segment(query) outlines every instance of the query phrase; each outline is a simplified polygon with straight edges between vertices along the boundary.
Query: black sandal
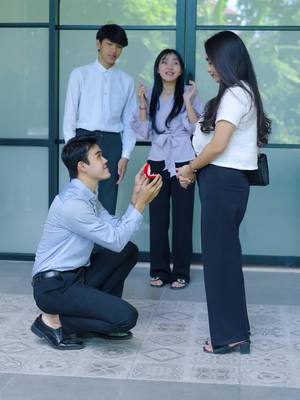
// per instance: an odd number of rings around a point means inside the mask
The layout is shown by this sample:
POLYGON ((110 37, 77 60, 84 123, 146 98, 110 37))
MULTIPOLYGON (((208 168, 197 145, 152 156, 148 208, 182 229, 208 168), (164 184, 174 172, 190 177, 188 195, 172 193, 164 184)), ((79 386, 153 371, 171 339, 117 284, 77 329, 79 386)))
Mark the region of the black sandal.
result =
POLYGON ((159 276, 153 276, 155 277, 151 277, 150 282, 150 286, 155 287, 161 288, 162 287, 165 285, 166 285, 167 282, 163 281, 159 276), (153 283, 158 281, 162 281, 161 282, 160 284, 155 284, 153 283))
POLYGON ((172 281, 170 285, 171 289, 182 289, 186 287, 188 283, 185 279, 180 278, 176 278, 176 279, 172 281), (174 283, 178 283, 180 285, 178 286, 173 286, 174 283))
MULTIPOLYGON (((246 340, 248 341, 243 341, 232 345, 218 346, 212 347, 212 350, 208 350, 204 345, 203 350, 203 351, 209 354, 227 354, 238 350, 241 354, 249 354, 250 352, 250 341, 246 340)), ((206 343, 206 345, 210 345, 208 344, 206 343)))

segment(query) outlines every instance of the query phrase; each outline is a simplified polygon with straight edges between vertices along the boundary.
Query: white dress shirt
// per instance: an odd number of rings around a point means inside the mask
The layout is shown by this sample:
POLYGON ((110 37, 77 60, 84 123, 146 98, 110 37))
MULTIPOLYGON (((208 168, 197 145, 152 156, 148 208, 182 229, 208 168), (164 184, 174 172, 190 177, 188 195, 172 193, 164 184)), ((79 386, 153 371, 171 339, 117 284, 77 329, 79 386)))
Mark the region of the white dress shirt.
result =
POLYGON ((136 136, 131 127, 131 117, 136 107, 135 87, 133 78, 123 71, 114 66, 108 69, 104 68, 98 60, 90 64, 79 67, 73 70, 70 76, 66 96, 63 129, 65 142, 75 136, 77 127, 91 131, 96 131, 121 132, 122 138, 122 157, 128 158, 135 145, 136 140, 136 136))
POLYGON ((42 236, 37 251, 34 265, 32 273, 33 276, 37 273, 49 270, 66 271, 74 269, 83 266, 89 266, 89 262, 94 243, 116 252, 120 252, 139 228, 142 222, 143 218, 142 214, 130 204, 125 214, 120 218, 112 216, 102 207, 97 198, 97 194, 94 193, 88 188, 78 179, 73 179, 64 189, 60 194, 56 196, 50 208, 42 236))

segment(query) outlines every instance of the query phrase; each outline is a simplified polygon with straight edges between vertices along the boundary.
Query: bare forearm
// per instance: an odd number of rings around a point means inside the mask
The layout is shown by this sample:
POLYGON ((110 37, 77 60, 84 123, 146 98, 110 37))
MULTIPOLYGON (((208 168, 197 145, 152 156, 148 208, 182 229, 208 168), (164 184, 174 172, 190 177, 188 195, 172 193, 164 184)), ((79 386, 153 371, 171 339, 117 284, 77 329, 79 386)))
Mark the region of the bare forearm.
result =
POLYGON ((142 123, 143 122, 147 121, 147 108, 145 105, 144 107, 140 106, 139 109, 139 119, 142 123))
POLYGON ((196 123, 198 121, 198 117, 190 101, 186 101, 188 102, 185 102, 186 109, 188 118, 190 123, 196 123))

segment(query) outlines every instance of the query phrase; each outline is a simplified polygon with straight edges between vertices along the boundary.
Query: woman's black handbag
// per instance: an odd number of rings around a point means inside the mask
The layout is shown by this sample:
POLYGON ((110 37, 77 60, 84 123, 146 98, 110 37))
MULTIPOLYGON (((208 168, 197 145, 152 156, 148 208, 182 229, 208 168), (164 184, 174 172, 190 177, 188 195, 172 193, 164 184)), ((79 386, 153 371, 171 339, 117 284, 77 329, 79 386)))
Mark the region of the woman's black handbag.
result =
POLYGON ((257 170, 245 171, 249 181, 250 186, 267 186, 269 183, 269 171, 267 158, 266 154, 262 153, 258 153, 258 168, 257 170))

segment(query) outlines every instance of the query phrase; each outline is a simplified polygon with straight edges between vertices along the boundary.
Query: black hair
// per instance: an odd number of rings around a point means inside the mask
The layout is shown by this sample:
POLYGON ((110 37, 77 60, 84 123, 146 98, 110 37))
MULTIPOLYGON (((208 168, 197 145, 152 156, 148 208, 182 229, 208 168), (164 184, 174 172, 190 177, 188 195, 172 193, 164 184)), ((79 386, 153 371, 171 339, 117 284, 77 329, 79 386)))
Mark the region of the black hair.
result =
POLYGON ((87 164, 89 164, 88 155, 89 150, 97 143, 97 139, 95 135, 91 134, 89 135, 85 135, 78 137, 73 137, 64 145, 61 156, 62 160, 67 168, 71 179, 78 178, 78 162, 82 161, 87 164))
POLYGON ((165 122, 165 126, 168 127, 172 119, 173 119, 181 112, 183 105, 184 81, 185 72, 185 68, 184 63, 180 54, 176 50, 172 49, 164 49, 157 57, 154 64, 154 81, 150 104, 149 115, 152 126, 155 132, 159 134, 165 133, 158 130, 156 124, 156 113, 159 108, 159 98, 162 92, 163 88, 162 78, 158 72, 159 65, 162 59, 169 54, 173 54, 177 57, 181 67, 182 73, 178 78, 176 82, 174 97, 174 103, 172 109, 169 114, 165 122))
POLYGON ((256 108, 257 114, 257 145, 260 147, 268 143, 268 137, 271 132, 271 121, 264 112, 262 101, 259 91, 256 77, 252 63, 247 49, 243 41, 238 35, 231 31, 222 31, 209 38, 204 44, 208 61, 212 63, 217 72, 220 77, 219 88, 218 94, 205 105, 203 119, 200 123, 202 132, 208 133, 215 128, 216 115, 223 95, 227 88, 234 86, 239 86, 249 93, 256 108), (244 82, 249 86, 247 87, 244 82))
POLYGON ((128 45, 128 41, 127 36, 123 28, 118 25, 114 24, 106 24, 108 25, 103 25, 98 31, 95 38, 101 42, 105 39, 111 40, 110 41, 118 44, 123 47, 125 47, 128 45))

